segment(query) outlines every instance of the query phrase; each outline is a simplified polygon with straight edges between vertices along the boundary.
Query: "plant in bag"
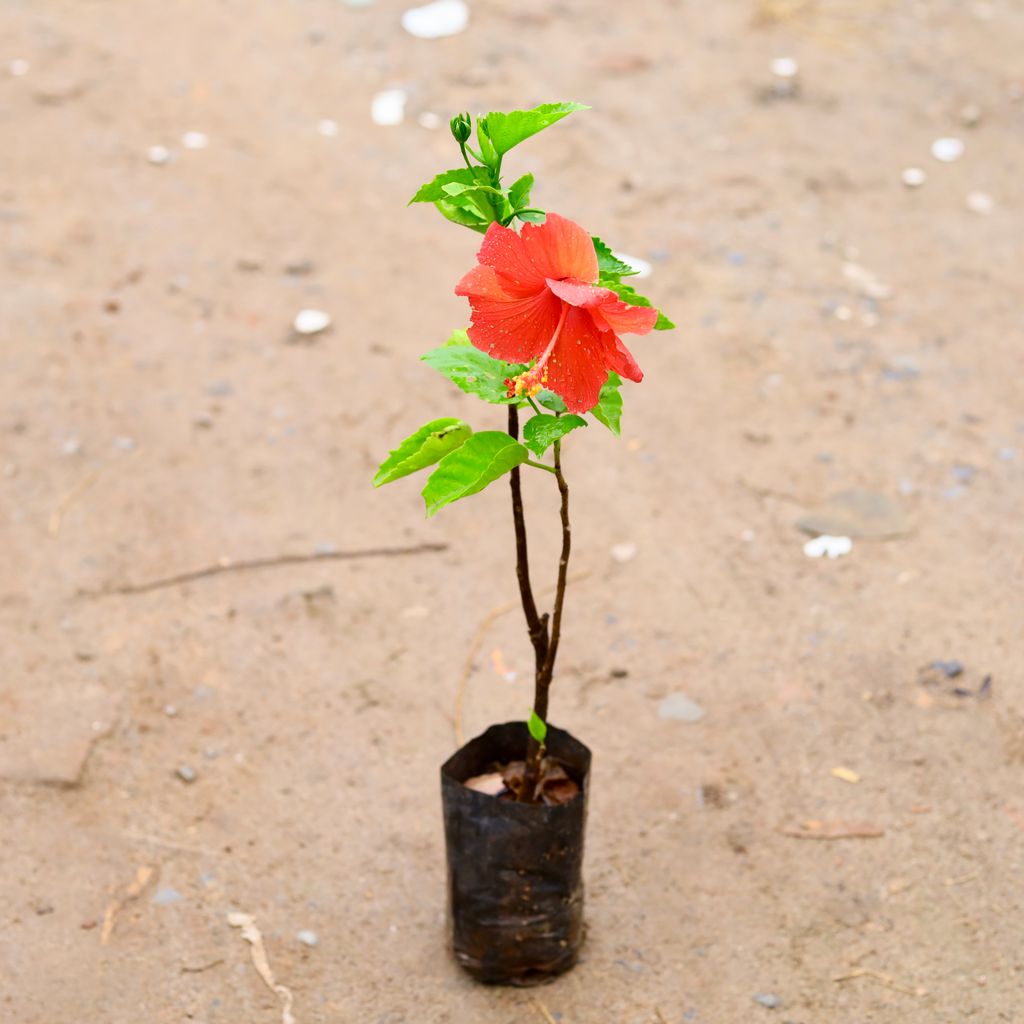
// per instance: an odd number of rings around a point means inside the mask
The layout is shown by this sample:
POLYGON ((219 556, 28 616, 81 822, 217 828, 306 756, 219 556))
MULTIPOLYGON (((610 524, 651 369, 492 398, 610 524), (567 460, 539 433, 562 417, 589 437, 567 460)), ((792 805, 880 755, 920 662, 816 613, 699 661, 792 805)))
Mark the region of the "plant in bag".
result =
POLYGON ((561 635, 571 539, 568 484, 563 469, 563 446, 593 420, 619 435, 623 380, 642 381, 642 371, 621 337, 675 326, 625 280, 637 271, 572 220, 532 205, 533 175, 526 174, 504 187, 501 168, 506 154, 524 140, 584 106, 575 102, 476 117, 461 113, 450 122, 464 165, 441 173, 418 190, 411 203, 431 202, 446 219, 484 234, 475 263, 454 288, 469 301, 471 325, 421 357, 462 390, 506 411, 504 429, 476 429, 455 416, 432 419, 402 441, 377 469, 375 487, 432 468, 422 492, 428 517, 455 501, 477 493, 505 475, 509 478, 518 585, 534 662, 535 698, 527 720, 493 727, 457 751, 441 769, 455 956, 480 980, 529 984, 552 976, 574 964, 582 937, 582 851, 590 751, 572 736, 548 724, 548 701, 561 635), (524 468, 552 480, 559 496, 562 543, 552 611, 539 610, 531 582, 521 476, 524 468))

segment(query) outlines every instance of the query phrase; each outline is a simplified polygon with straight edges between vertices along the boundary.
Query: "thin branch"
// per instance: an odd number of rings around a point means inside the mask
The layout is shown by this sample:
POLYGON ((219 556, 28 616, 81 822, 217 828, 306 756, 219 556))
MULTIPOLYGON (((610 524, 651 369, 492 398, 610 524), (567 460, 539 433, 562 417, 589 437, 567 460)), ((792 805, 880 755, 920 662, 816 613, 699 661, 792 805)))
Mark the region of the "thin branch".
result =
POLYGON ((226 560, 211 566, 135 584, 131 583, 115 586, 108 586, 96 591, 80 591, 80 596, 135 595, 172 587, 224 574, 325 561, 351 560, 367 558, 394 557, 447 550, 448 545, 443 543, 423 543, 404 547, 384 547, 345 551, 332 551, 251 559, 234 562, 226 560))
MULTIPOLYGON (((546 723, 548 714, 548 699, 559 643, 569 560, 571 549, 571 528, 569 514, 569 489, 561 468, 561 443, 557 441, 553 445, 555 473, 561 498, 560 513, 562 532, 562 542, 550 635, 545 656, 536 677, 534 711, 546 723)), ((524 789, 527 799, 531 798, 540 774, 542 751, 541 745, 531 737, 528 743, 524 789)))
MULTIPOLYGON (((547 617, 539 615, 533 593, 530 579, 527 537, 521 487, 520 470, 518 466, 511 469, 510 484, 516 544, 516 568, 521 600, 531 642, 535 652, 536 669, 538 676, 545 661, 548 646, 547 617)), ((513 404, 508 406, 508 432, 511 437, 519 440, 518 408, 513 404)))
POLYGON ((561 499, 560 512, 562 531, 562 544, 552 622, 551 637, 542 671, 545 686, 544 701, 544 713, 537 709, 537 714, 546 720, 547 704, 546 687, 550 685, 553 673, 559 642, 569 560, 571 549, 571 528, 569 516, 569 488, 562 472, 560 453, 561 443, 557 440, 554 444, 554 467, 561 499))

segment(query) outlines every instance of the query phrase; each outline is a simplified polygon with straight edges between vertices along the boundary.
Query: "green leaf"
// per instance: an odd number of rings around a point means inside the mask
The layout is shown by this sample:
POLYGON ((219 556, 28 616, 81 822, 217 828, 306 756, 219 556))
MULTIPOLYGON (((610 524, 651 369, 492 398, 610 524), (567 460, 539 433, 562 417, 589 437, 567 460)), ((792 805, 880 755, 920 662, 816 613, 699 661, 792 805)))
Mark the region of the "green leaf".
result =
POLYGON ((472 346, 468 335, 468 331, 464 329, 456 329, 451 334, 442 347, 472 346))
POLYGON ((525 371, 526 367, 503 362, 472 346, 465 331, 455 331, 445 344, 424 354, 421 359, 453 382, 464 392, 475 395, 492 404, 506 404, 510 401, 504 381, 525 371))
POLYGON ((498 159, 498 154, 489 135, 489 128, 487 118, 481 117, 477 117, 477 137, 480 154, 484 162, 489 168, 496 166, 498 159))
POLYGON ((598 260, 599 271, 602 277, 607 275, 613 278, 636 275, 638 271, 614 255, 609 246, 596 236, 592 236, 598 260))
MULTIPOLYGON (((574 111, 590 109, 586 106, 575 102, 544 104, 530 110, 488 113, 484 122, 487 137, 497 154, 502 155, 526 139, 555 123, 574 111)), ((478 128, 482 121, 478 120, 478 128)))
POLYGON ((535 224, 540 224, 544 223, 546 219, 546 215, 542 212, 531 210, 526 211, 517 211, 516 216, 522 221, 535 224))
POLYGON ((472 435, 472 429, 463 421, 453 418, 444 418, 430 421, 404 440, 379 467, 373 482, 375 488, 434 464, 459 447, 472 435))
POLYGON ((528 173, 515 181, 508 191, 508 198, 513 209, 518 209, 529 205, 530 196, 535 180, 533 175, 528 173))
POLYGON ((500 431, 484 431, 472 435, 457 449, 444 457, 429 478, 422 492, 428 518, 450 503, 478 492, 529 458, 529 450, 505 433, 500 431))
POLYGON ((436 208, 449 220, 457 224, 468 227, 485 234, 491 220, 482 219, 478 213, 472 209, 463 207, 450 200, 440 200, 435 203, 436 208))
POLYGON ((577 428, 587 426, 587 421, 576 415, 570 415, 557 417, 539 413, 527 421, 523 428, 523 443, 538 456, 542 456, 552 444, 577 428))
MULTIPOLYGON (((602 275, 598 283, 600 287, 604 287, 616 293, 623 301, 635 306, 652 307, 652 302, 644 296, 639 294, 632 286, 612 279, 607 279, 602 275)), ((672 321, 662 312, 658 309, 658 318, 654 326, 654 330, 666 330, 675 328, 676 324, 672 321)))
POLYGON ((532 708, 527 724, 529 733, 537 743, 543 746, 545 742, 547 733, 547 725, 536 713, 532 708))
POLYGON ((557 413, 567 413, 568 411, 564 401, 560 396, 553 392, 548 390, 541 390, 536 397, 536 401, 541 405, 557 413))
POLYGON ((468 185, 457 182, 452 182, 442 186, 443 190, 453 203, 462 206, 470 206, 479 212, 484 219, 501 220, 511 215, 512 211, 508 200, 503 192, 491 186, 478 184, 468 185))
POLYGON ((410 200, 409 205, 420 202, 435 202, 446 198, 444 186, 450 183, 458 183, 468 186, 478 182, 476 174, 468 168, 459 168, 446 171, 439 174, 430 182, 424 184, 410 200))
POLYGON ((623 406, 622 398, 619 389, 623 380, 612 370, 601 389, 598 402, 590 411, 591 415, 605 426, 616 436, 620 436, 620 423, 623 406))

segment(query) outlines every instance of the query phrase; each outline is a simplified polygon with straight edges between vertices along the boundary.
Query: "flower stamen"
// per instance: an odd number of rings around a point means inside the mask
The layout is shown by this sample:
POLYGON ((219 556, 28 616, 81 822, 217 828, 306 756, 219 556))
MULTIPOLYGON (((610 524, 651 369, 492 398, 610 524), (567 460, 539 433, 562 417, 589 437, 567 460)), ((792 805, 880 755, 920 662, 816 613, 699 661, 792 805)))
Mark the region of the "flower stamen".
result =
POLYGON ((564 325, 569 308, 568 303, 562 302, 562 307, 558 323, 553 334, 544 351, 532 367, 515 377, 505 379, 506 393, 508 398, 533 397, 548 384, 548 371, 547 364, 564 325))

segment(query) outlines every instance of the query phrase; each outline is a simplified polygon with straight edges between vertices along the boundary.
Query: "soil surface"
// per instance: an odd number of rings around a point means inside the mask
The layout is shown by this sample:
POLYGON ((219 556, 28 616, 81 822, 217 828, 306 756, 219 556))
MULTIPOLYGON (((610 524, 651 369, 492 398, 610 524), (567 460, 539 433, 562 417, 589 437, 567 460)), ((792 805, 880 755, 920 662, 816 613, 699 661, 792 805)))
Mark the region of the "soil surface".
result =
MULTIPOLYGON (((415 40, 398 26, 404 2, 7 0, 0 12, 2 307, 0 393, 0 1019, 6 1024, 277 1024, 283 1003, 256 973, 237 913, 251 915, 298 1024, 618 1024, 1009 1021, 1019 1019, 1024 978, 1024 690, 1020 658, 1024 578, 1024 404, 1020 268, 1024 254, 1024 9, 1014 0, 733 0, 725 3, 473 0, 470 29, 448 40, 415 40), (431 117, 574 98, 592 105, 508 157, 509 173, 537 173, 536 203, 569 216, 655 268, 643 287, 681 326, 631 343, 647 379, 628 388, 622 440, 595 424, 565 445, 574 516, 573 574, 551 717, 595 750, 586 869, 589 931, 584 963, 538 992, 481 988, 459 974, 446 949, 438 768, 462 735, 527 714, 531 655, 517 607, 508 491, 501 484, 426 521, 415 480, 374 491, 369 480, 386 450, 428 418, 455 414, 500 429, 500 414, 461 394, 416 359, 467 320, 452 285, 472 264, 478 238, 405 201, 422 181, 454 162, 452 141, 431 117), (889 499, 841 558, 808 558, 797 522, 851 489, 889 499), (251 559, 326 556, 131 592, 148 581, 251 559), (409 92, 403 125, 372 124, 372 95, 397 86, 409 92), (298 344, 290 324, 304 307, 329 312, 332 328, 298 344), (345 561, 331 553, 428 543, 447 549, 345 561), (943 136, 965 143, 954 163, 930 155, 943 136), (920 670, 938 659, 963 663, 960 676, 920 670), (796 80, 771 73, 779 56, 799 62, 796 80), (900 183, 906 167, 926 172, 920 188, 900 183), (466 656, 473 662, 460 710, 456 699, 466 656)), ((558 538, 554 482, 539 472, 525 481, 538 588, 554 583, 558 538)))

